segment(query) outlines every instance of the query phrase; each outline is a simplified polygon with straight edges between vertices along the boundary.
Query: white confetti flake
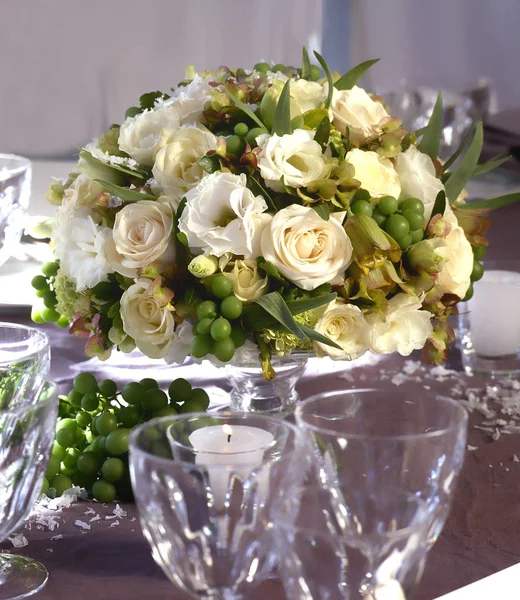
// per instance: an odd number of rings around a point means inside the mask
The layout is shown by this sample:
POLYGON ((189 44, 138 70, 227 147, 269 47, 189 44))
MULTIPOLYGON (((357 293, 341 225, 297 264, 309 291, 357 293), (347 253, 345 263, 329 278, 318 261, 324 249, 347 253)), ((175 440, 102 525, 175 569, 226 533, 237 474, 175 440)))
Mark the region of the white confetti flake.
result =
POLYGON ((97 514, 89 520, 90 523, 93 522, 101 520, 101 516, 98 514, 97 514))
POLYGON ((513 457, 513 461, 516 462, 520 462, 520 460, 516 454, 514 454, 513 457))
POLYGON ((116 506, 113 512, 114 515, 119 518, 122 518, 127 516, 127 511, 126 511, 118 504, 116 504, 116 506))
POLYGON ((476 446, 468 445, 467 448, 468 451, 474 451, 478 450, 478 447, 476 446))
POLYGON ((57 535, 50 537, 51 541, 55 541, 58 540, 63 539, 64 536, 61 534, 57 534, 57 535))
POLYGON ((28 542, 26 538, 23 534, 18 532, 19 533, 15 533, 8 537, 9 540, 15 548, 22 548, 28 545, 28 542))
POLYGON ((86 530, 90 530, 91 528, 91 526, 87 523, 83 521, 79 520, 75 520, 74 523, 74 525, 81 528, 86 530))
POLYGON ((84 515, 87 516, 91 515, 96 514, 96 511, 92 508, 90 508, 86 511, 85 511, 84 515))
POLYGON ((46 549, 47 552, 51 552, 51 553, 55 551, 51 548, 46 549))
POLYGON ((119 525, 120 524, 119 520, 117 520, 113 521, 110 525, 110 527, 114 527, 119 525))

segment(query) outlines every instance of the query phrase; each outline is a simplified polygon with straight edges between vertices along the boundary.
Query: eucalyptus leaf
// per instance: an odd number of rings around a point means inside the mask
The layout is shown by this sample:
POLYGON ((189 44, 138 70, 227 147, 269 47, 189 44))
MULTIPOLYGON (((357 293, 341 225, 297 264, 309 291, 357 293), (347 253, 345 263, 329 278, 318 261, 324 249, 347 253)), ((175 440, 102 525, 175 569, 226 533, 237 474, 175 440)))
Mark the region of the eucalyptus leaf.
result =
POLYGON ((290 79, 288 79, 285 84, 277 104, 273 124, 272 133, 281 136, 288 134, 292 134, 292 129, 290 111, 290 79))
POLYGON ((206 173, 211 174, 215 172, 220 171, 221 167, 219 156, 215 152, 215 154, 208 156, 201 156, 196 159, 197 162, 206 173))
POLYGON ((481 120, 477 125, 474 137, 467 151, 457 167, 451 174, 445 185, 446 194, 450 202, 454 202, 457 198, 473 174, 478 162, 479 157, 482 149, 483 139, 483 126, 481 120))
POLYGON ((480 175, 486 173, 495 169, 512 158, 512 156, 510 155, 501 154, 496 156, 484 163, 477 166, 473 172, 473 176, 480 175))
POLYGON ((329 66, 325 60, 318 52, 314 51, 314 55, 319 62, 323 69, 326 75, 328 83, 328 93, 327 98, 325 104, 325 109, 329 109, 332 100, 333 88, 333 82, 332 77, 329 66))
POLYGON ((315 211, 323 220, 328 221, 330 217, 330 208, 329 204, 324 202, 319 202, 321 203, 313 204, 312 207, 315 211))
POLYGON ((252 110, 237 97, 232 93, 228 90, 225 90, 227 94, 237 107, 243 112, 252 120, 263 130, 266 132, 269 132, 264 124, 252 110))
POLYGON ((330 120, 328 116, 325 116, 319 124, 316 130, 314 137, 314 141, 318 142, 321 147, 323 153, 327 146, 329 140, 330 134, 330 120))
POLYGON ((124 202, 134 202, 142 200, 158 200, 154 195, 139 192, 139 191, 123 187, 110 182, 98 179, 95 179, 93 180, 99 183, 108 191, 113 195, 119 198, 124 202))
POLYGON ((317 296, 300 299, 286 302, 290 312, 294 315, 299 314, 318 307, 331 302, 337 297, 337 293, 330 293, 317 296))
POLYGON ((305 79, 310 80, 311 76, 311 65, 306 47, 303 45, 302 52, 302 61, 301 78, 305 79))
POLYGON ((322 343, 340 350, 344 349, 339 345, 325 336, 313 329, 309 327, 304 325, 300 325, 301 329, 308 338, 315 341, 322 343))
POLYGON ((429 122, 425 129, 418 147, 421 152, 428 155, 433 161, 437 158, 439 154, 440 143, 442 132, 443 106, 443 101, 441 92, 439 90, 437 97, 429 122))
POLYGON ((349 90, 357 84, 361 78, 370 67, 377 63, 380 59, 379 58, 366 61, 356 66, 346 73, 340 79, 335 82, 334 86, 339 90, 349 90))
POLYGON ((491 210, 501 208, 520 201, 520 193, 514 193, 490 199, 465 203, 460 205, 456 205, 456 208, 460 210, 471 210, 475 209, 482 210, 486 209, 491 210))
POLYGON ((463 137, 460 144, 458 148, 450 158, 446 161, 442 167, 442 173, 446 172, 457 159, 466 148, 471 138, 474 134, 477 124, 478 120, 474 120, 468 130, 463 137))
POLYGON ((281 295, 277 292, 272 292, 257 299, 255 303, 259 305, 278 322, 285 327, 300 340, 304 340, 306 336, 302 331, 299 325, 295 321, 287 305, 281 295))

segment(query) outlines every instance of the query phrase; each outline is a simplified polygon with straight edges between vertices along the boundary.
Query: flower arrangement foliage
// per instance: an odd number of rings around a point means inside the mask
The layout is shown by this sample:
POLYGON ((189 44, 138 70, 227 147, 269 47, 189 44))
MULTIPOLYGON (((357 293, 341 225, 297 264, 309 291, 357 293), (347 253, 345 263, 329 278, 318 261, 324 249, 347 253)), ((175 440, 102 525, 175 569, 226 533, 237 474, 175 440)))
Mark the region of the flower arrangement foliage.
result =
POLYGON ((457 303, 472 296, 472 281, 481 277, 487 221, 482 214, 494 204, 512 201, 508 197, 477 205, 464 202, 466 182, 476 171, 498 166, 500 159, 478 166, 483 134, 481 122, 472 127, 455 156, 443 164, 438 158, 443 100, 439 97, 428 126, 421 132, 405 131, 400 120, 390 115, 383 99, 356 86, 361 76, 376 61, 367 61, 340 77, 316 54, 322 69, 311 64, 305 48, 301 68, 260 63, 251 70, 222 68, 197 74, 192 70, 171 94, 156 92, 141 96, 139 106, 128 109, 124 121, 81 150, 76 171, 65 181, 52 183, 47 196, 58 208, 52 240, 56 259, 34 283, 46 307, 33 313, 37 320, 55 321, 86 341, 86 354, 107 358, 114 347, 126 353, 136 348, 150 357, 180 363, 188 356, 216 360, 218 364, 239 359, 244 349, 256 350, 267 378, 274 376, 269 358, 301 350, 336 359, 352 360, 367 352, 408 354, 423 347, 425 359, 438 363, 446 359, 448 345, 454 338, 447 318, 457 312, 457 303))

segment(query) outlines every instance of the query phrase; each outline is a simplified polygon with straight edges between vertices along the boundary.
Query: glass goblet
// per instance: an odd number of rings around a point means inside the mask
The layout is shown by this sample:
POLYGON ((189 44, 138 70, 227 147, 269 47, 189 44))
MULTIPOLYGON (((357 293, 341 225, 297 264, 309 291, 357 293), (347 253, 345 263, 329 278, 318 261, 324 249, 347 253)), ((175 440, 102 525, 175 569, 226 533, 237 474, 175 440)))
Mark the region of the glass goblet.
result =
MULTIPOLYGON (((44 332, 32 327, 28 327, 12 323, 0 322, 0 373, 4 374, 9 371, 15 370, 27 380, 27 376, 35 376, 39 375, 44 377, 50 372, 50 339, 44 332)), ((4 381, 4 385, 8 382, 4 381)))
POLYGON ((296 419, 314 441, 314 454, 319 465, 318 476, 322 483, 330 492, 330 513, 347 546, 358 551, 365 561, 365 576, 351 588, 351 598, 377 595, 378 586, 399 584, 405 594, 410 594, 422 574, 426 553, 437 539, 446 518, 456 479, 463 462, 467 431, 467 414, 465 409, 453 400, 421 392, 415 394, 373 389, 326 393, 309 398, 296 409, 296 419))
MULTIPOLYGON (((0 396, 2 400, 2 408, 0 412, 0 539, 4 539, 19 527, 28 515, 40 493, 54 436, 58 409, 55 385, 35 376, 28 377, 12 370, 0 373, 0 396)), ((27 557, 9 554, 0 554, 0 600, 8 600, 32 595, 44 586, 48 577, 48 572, 42 564, 27 557)))
POLYGON ((248 414, 221 413, 216 416, 200 413, 167 417, 143 424, 132 433, 130 439, 131 478, 144 535, 152 547, 152 555, 171 581, 184 591, 201 598, 230 600, 245 597, 253 585, 260 581, 273 565, 274 551, 272 538, 273 516, 288 494, 295 499, 293 506, 296 511, 296 491, 300 488, 308 459, 307 446, 301 431, 295 426, 272 417, 248 414))

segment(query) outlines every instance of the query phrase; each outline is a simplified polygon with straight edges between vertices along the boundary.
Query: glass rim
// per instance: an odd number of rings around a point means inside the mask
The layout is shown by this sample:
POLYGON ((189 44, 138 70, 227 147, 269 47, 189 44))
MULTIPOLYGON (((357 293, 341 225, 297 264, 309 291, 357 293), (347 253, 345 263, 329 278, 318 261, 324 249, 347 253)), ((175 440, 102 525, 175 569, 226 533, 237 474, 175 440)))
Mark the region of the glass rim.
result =
MULTIPOLYGON (((9 322, 0 321, 0 332, 5 329, 27 331, 30 335, 27 339, 35 338, 39 338, 38 348, 34 350, 27 354, 28 357, 39 351, 46 346, 50 347, 50 339, 49 335, 45 332, 35 327, 20 324, 9 322)), ((0 358, 0 364, 2 364, 2 360, 0 358)), ((2 343, 0 339, 0 345, 2 343)))
POLYGON ((11 414, 20 416, 22 414, 29 412, 30 410, 37 409, 52 403, 57 399, 58 393, 58 385, 54 381, 38 375, 35 378, 39 385, 39 393, 43 392, 43 387, 46 383, 51 391, 47 399, 33 403, 28 403, 27 401, 23 401, 13 408, 0 409, 0 415, 6 415, 11 414))
MULTIPOLYGON (((246 462, 237 462, 230 460, 225 464, 216 464, 204 462, 194 463, 183 460, 178 460, 158 456, 142 448, 137 442, 138 437, 143 431, 149 427, 169 423, 173 424, 194 417, 200 418, 229 417, 246 419, 252 417, 272 423, 278 426, 282 426, 292 431, 297 438, 303 439, 303 434, 299 427, 286 421, 273 416, 244 413, 235 413, 231 412, 211 414, 204 412, 194 412, 155 418, 145 422, 132 429, 129 438, 129 447, 132 453, 134 451, 147 456, 156 461, 163 462, 169 464, 173 463, 183 465, 206 467, 226 469, 236 464, 245 467, 252 464, 258 465, 258 461, 246 462)), ((203 457, 226 456, 232 459, 241 456, 251 456, 261 449, 255 449, 237 452, 223 453, 207 451, 199 451, 179 443, 179 447, 193 452, 194 456, 203 457)), ((261 450, 265 451, 271 447, 272 443, 261 450)), ((167 435, 165 429, 164 434, 167 435)))
POLYGON ((1 168, 0 172, 8 173, 14 175, 18 174, 32 167, 32 161, 26 157, 19 155, 11 153, 0 153, 0 162, 4 159, 15 160, 20 162, 19 166, 9 167, 5 167, 5 170, 1 168))
MULTIPOLYGON (((365 394, 373 392, 387 394, 390 392, 381 388, 361 388, 346 391, 344 390, 338 390, 315 394, 305 399, 296 407, 295 414, 298 421, 305 429, 347 439, 358 440, 381 441, 406 441, 437 438, 458 430, 461 424, 466 428, 468 421, 468 413, 466 409, 455 400, 446 396, 430 392, 421 393, 420 399, 427 398, 429 402, 438 402, 449 405, 459 413, 460 417, 460 421, 456 421, 445 427, 436 429, 420 433, 379 435, 375 434, 349 433, 344 433, 327 428, 312 424, 306 421, 303 410, 314 402, 319 399, 326 400, 337 397, 356 394, 365 394)), ((390 395, 394 396, 397 392, 392 390, 390 395)))

